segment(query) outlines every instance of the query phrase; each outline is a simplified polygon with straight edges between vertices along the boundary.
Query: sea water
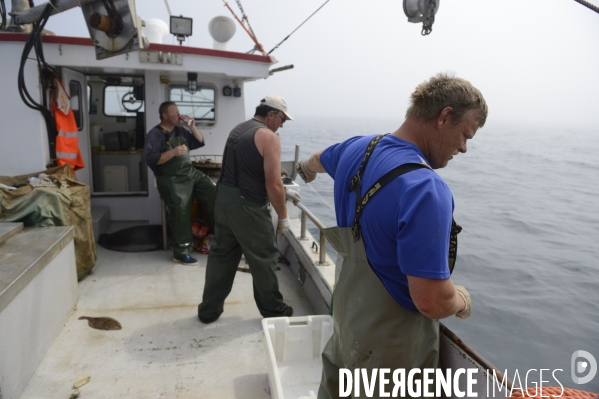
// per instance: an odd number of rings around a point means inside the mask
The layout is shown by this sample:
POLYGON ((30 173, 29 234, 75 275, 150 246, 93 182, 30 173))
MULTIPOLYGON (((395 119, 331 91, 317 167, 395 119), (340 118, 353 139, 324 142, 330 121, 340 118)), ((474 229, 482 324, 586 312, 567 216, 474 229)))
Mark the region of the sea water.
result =
MULTIPOLYGON (((488 123, 468 144, 468 152, 454 157, 446 168, 437 171, 449 185, 455 200, 455 220, 464 228, 459 237, 457 264, 452 278, 455 284, 466 286, 473 298, 473 315, 465 321, 452 317, 442 321, 470 346, 501 370, 508 369, 508 376, 512 379, 517 368, 524 384, 524 374, 530 369, 563 369, 555 374, 560 383, 568 387, 599 392, 599 374, 589 383, 577 386, 571 378, 571 356, 577 350, 589 351, 599 362, 599 129, 529 128, 488 123)), ((352 136, 393 132, 399 125, 401 120, 332 119, 305 118, 286 123, 280 134, 284 160, 293 159, 295 144, 300 144, 300 159, 352 136)), ((309 187, 298 176, 303 203, 327 226, 335 225, 332 178, 325 174, 321 174, 309 187)), ((559 386, 549 373, 544 372, 545 385, 559 386)), ((318 236, 315 226, 309 226, 313 235, 318 236)))

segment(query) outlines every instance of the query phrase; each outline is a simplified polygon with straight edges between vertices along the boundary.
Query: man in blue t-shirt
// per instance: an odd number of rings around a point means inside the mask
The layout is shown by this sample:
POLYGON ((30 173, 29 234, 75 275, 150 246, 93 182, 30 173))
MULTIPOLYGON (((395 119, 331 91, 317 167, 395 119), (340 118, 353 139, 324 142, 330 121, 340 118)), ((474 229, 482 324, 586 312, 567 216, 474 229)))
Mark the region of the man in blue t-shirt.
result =
POLYGON ((455 286, 449 278, 457 248, 457 234, 461 228, 453 222, 453 197, 447 184, 432 170, 445 167, 453 157, 466 152, 468 142, 485 123, 488 110, 482 94, 467 81, 444 74, 439 74, 415 88, 404 123, 393 133, 383 136, 354 137, 315 153, 307 160, 300 161, 296 168, 305 182, 313 181, 317 173, 327 173, 333 178, 336 215, 338 227, 327 229, 326 235, 338 252, 345 254, 340 276, 335 289, 332 308, 336 329, 323 354, 323 376, 318 398, 338 397, 338 368, 435 368, 438 364, 439 337, 438 320, 453 315, 466 319, 471 313, 470 296, 464 287, 455 286))

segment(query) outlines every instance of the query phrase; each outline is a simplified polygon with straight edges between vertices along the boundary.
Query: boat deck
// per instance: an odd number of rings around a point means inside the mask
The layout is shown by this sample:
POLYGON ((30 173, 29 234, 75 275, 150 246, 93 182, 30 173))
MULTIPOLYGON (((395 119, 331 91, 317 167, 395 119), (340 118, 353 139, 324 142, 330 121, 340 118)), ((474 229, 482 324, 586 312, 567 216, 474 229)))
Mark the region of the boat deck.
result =
MULTIPOLYGON (((73 391, 73 383, 84 376, 91 376, 90 382, 81 388, 81 397, 101 399, 134 398, 270 398, 265 354, 260 315, 254 302, 251 275, 243 272, 237 273, 233 289, 226 302, 224 312, 216 322, 205 326, 197 319, 197 307, 201 300, 207 256, 196 254, 201 265, 190 267, 173 263, 169 252, 161 251, 138 253, 113 252, 98 246, 98 261, 91 273, 79 283, 80 298, 76 308, 21 395, 22 399, 53 398, 68 398, 73 391), (123 326, 122 330, 105 331, 89 328, 87 320, 77 320, 81 316, 101 317, 106 316, 118 320, 123 326)), ((296 277, 287 266, 280 264, 281 269, 278 273, 281 291, 287 303, 294 308, 294 316, 314 313, 296 277)))

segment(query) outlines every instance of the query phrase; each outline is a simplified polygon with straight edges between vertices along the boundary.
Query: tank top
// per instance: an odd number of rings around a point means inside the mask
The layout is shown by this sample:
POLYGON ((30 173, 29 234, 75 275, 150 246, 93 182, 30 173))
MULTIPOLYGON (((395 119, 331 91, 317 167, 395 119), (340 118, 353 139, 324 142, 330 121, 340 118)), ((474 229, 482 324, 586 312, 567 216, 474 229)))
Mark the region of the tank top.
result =
POLYGON ((254 119, 251 119, 236 126, 229 135, 223 154, 223 164, 219 183, 232 187, 239 188, 241 196, 253 202, 262 204, 268 201, 268 197, 265 183, 264 164, 264 160, 257 148, 255 144, 254 138, 256 131, 260 128, 266 127, 263 123, 254 119), (235 171, 236 165, 238 177, 236 184, 235 171))

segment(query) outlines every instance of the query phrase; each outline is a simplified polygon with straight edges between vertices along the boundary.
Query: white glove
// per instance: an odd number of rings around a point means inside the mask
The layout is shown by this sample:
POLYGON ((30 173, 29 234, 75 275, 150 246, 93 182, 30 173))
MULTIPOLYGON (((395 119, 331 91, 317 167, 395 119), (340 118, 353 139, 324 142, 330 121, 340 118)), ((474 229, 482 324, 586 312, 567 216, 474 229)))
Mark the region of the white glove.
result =
POLYGON ((308 160, 300 160, 298 164, 296 165, 296 169, 298 173, 304 182, 308 183, 314 180, 315 180, 317 173, 311 170, 308 166, 308 160))
POLYGON ((472 310, 471 303, 471 299, 470 295, 464 286, 454 286, 455 291, 461 296, 465 303, 465 308, 459 311, 454 315, 458 318, 463 319, 468 318, 471 314, 472 310))
POLYGON ((292 190, 287 190, 285 194, 286 198, 291 201, 292 201, 294 205, 296 205, 300 202, 301 198, 299 192, 292 190))
POLYGON ((279 217, 278 230, 279 233, 284 233, 285 231, 289 231, 291 226, 290 225, 290 221, 288 217, 284 219, 280 219, 279 217))

